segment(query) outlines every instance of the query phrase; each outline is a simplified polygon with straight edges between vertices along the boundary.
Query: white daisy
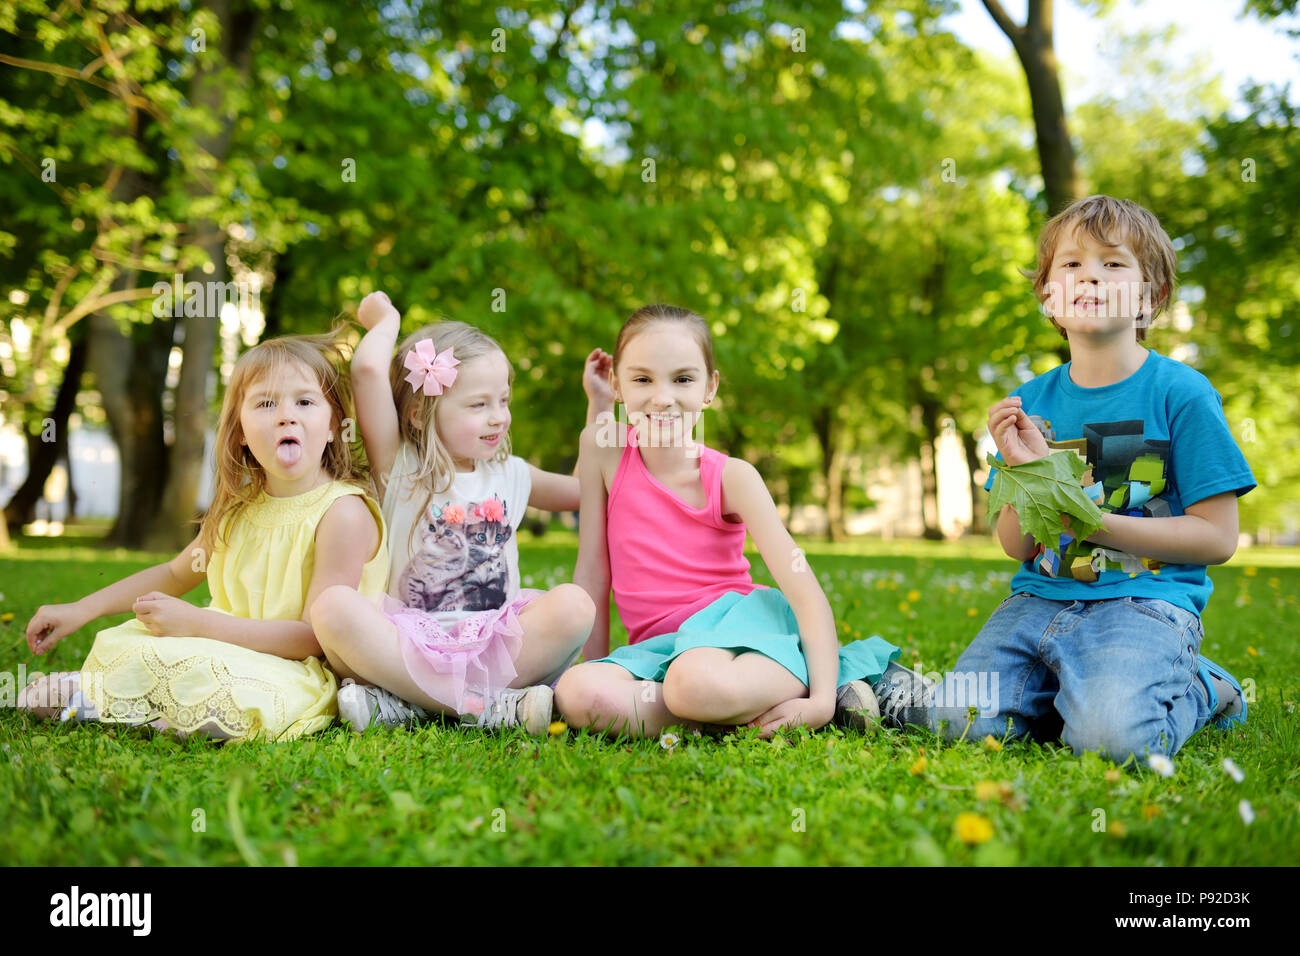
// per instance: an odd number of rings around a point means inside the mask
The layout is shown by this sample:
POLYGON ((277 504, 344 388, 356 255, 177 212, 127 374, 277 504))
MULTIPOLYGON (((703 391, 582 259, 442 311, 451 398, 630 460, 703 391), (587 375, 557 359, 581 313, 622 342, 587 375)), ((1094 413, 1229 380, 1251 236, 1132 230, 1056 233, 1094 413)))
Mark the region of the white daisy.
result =
POLYGON ((1153 754, 1148 759, 1148 767, 1163 777, 1169 778, 1173 776, 1175 771, 1173 762, 1166 756, 1159 754, 1153 754))

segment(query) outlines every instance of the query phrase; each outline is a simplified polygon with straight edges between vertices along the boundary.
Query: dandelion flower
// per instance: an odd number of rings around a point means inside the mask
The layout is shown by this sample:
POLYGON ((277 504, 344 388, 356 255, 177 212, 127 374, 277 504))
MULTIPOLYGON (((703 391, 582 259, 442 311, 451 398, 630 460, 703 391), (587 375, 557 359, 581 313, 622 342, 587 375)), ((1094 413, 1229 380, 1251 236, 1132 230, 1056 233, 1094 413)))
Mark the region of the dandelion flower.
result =
POLYGON ((1163 811, 1157 806, 1153 804, 1148 804, 1143 807, 1142 813, 1144 820, 1149 820, 1157 816, 1161 815, 1163 811))
POLYGON ((983 748, 991 752, 999 752, 1003 750, 1003 744, 991 734, 987 734, 982 743, 983 748))
POLYGON ((927 759, 924 755, 920 755, 917 759, 909 768, 910 775, 918 776, 925 772, 927 764, 927 759))
POLYGON ((676 734, 670 732, 666 732, 661 735, 660 742, 660 746, 664 749, 671 752, 678 746, 680 739, 676 734))
POLYGON ((1243 569, 1244 575, 1248 577, 1255 577, 1258 573, 1258 568, 1254 566, 1249 566, 1243 569))
POLYGON ((985 843, 992 838, 994 832, 992 823, 986 818, 978 814, 969 812, 964 812, 957 815, 954 825, 954 831, 959 840, 968 845, 977 845, 985 843))
POLYGON ((1253 657, 1258 656, 1259 653, 1257 649, 1252 646, 1248 646, 1246 649, 1247 654, 1253 657))
POLYGON ((15 616, 13 612, 6 612, 0 616, 0 622, 7 625, 13 620, 15 616))
POLYGON ((1107 783, 1115 783, 1119 782, 1122 776, 1121 771, 1115 768, 1105 771, 1104 778, 1107 783))
POLYGON ((1116 838, 1123 838, 1126 834, 1127 830, 1125 824, 1121 821, 1112 821, 1107 827, 1107 832, 1112 836, 1116 838))
POLYGON ((1224 758, 1221 765, 1224 770, 1235 782, 1240 783, 1244 780, 1244 774, 1231 758, 1224 758))
POLYGON ((567 730, 567 725, 562 721, 555 721, 549 724, 548 731, 549 735, 558 737, 564 734, 567 730))
POLYGON ((1238 811, 1244 823, 1250 825, 1255 820, 1255 814, 1249 800, 1242 799, 1238 805, 1238 811))
POLYGON ((975 786, 974 792, 977 800, 981 802, 986 802, 999 799, 1001 793, 1001 789, 998 783, 988 780, 980 780, 975 786))
POLYGON ((913 603, 919 602, 922 595, 917 589, 908 590, 907 596, 907 600, 913 603))
POLYGON ((1163 777, 1168 778, 1173 776, 1175 771, 1173 762, 1166 756, 1159 754, 1153 754, 1148 759, 1148 767, 1163 777))
POLYGON ((968 617, 975 617, 979 614, 977 608, 969 607, 966 612, 968 617))

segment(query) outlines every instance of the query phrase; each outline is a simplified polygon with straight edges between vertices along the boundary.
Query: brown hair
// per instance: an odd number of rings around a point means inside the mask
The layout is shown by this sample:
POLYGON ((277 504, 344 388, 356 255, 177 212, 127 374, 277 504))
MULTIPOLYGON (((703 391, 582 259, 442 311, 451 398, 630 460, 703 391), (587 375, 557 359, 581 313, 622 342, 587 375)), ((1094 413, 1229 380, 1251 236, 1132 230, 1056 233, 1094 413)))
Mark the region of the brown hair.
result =
MULTIPOLYGON (((390 383, 397 415, 400 440, 414 448, 418 464, 415 471, 408 476, 416 488, 425 483, 429 491, 418 513, 423 513, 434 495, 444 493, 454 480, 455 462, 437 434, 435 425, 437 408, 450 387, 439 396, 426 396, 406 381, 405 358, 420 341, 430 340, 438 352, 451 348, 454 357, 464 363, 494 352, 500 353, 507 363, 509 384, 513 384, 514 368, 498 343, 476 327, 457 321, 444 321, 420 328, 402 341, 390 367, 390 383)), ((505 461, 512 455, 508 432, 492 460, 505 461)), ((413 533, 417 523, 412 524, 413 533)))
POLYGON ((670 305, 652 304, 640 308, 630 315, 618 333, 612 365, 616 372, 625 346, 638 334, 656 323, 675 322, 685 324, 694 335, 703 352, 707 375, 712 376, 715 370, 711 335, 707 324, 703 318, 690 310, 670 305))
MULTIPOLYGON (((1054 217, 1044 227, 1038 239, 1036 271, 1024 275, 1031 277, 1034 292, 1041 302, 1046 298, 1046 287, 1053 257, 1060 239, 1081 228, 1097 242, 1110 246, 1127 243, 1137 258, 1144 282, 1148 283, 1154 294, 1152 313, 1136 326, 1136 338, 1140 343, 1145 337, 1145 325, 1154 321, 1171 302, 1176 279, 1177 257, 1172 242, 1153 213, 1131 200, 1120 200, 1104 195, 1093 195, 1075 202, 1054 217)), ((1068 338, 1059 324, 1051 317, 1052 323, 1064 338, 1068 338)))
POLYGON ((266 471, 242 441, 241 410, 246 393, 257 382, 294 364, 314 375, 331 409, 331 428, 336 439, 327 443, 320 462, 333 479, 354 483, 368 490, 358 457, 343 435, 344 423, 354 418, 349 376, 342 374, 343 357, 337 346, 337 331, 325 334, 278 337, 258 344, 244 353, 235 364, 224 399, 215 441, 216 472, 213 498, 200 527, 200 546, 208 553, 225 540, 225 533, 241 508, 256 501, 267 487, 266 471))

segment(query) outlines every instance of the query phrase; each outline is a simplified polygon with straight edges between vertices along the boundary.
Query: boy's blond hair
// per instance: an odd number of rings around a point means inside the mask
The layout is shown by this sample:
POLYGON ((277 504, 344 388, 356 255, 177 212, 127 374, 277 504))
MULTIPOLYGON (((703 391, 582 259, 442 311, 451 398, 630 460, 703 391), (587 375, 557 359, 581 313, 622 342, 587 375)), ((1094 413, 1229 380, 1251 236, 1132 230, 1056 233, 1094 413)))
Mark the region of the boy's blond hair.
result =
MULTIPOLYGON (((1144 282, 1150 284, 1152 312, 1136 324, 1136 340, 1144 341, 1146 327, 1162 313, 1171 301, 1176 279, 1177 257, 1172 242, 1154 214, 1137 203, 1101 195, 1093 195, 1075 202, 1054 217, 1044 226, 1038 241, 1036 270, 1032 275, 1033 290, 1042 303, 1047 297, 1046 287, 1053 257, 1059 240, 1081 228, 1092 238, 1105 245, 1127 244, 1137 258, 1144 282)), ((1069 337, 1053 317, 1049 317, 1064 339, 1069 337)))

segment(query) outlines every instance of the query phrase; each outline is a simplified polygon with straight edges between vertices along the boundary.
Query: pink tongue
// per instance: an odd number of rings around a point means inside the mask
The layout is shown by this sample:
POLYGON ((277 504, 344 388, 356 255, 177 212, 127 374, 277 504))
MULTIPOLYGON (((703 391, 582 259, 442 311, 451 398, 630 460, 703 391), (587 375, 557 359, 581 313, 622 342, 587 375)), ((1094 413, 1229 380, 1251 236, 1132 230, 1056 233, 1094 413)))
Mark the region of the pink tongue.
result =
POLYGON ((301 456, 302 452, 301 446, 294 442, 286 442, 278 445, 276 454, 279 462, 286 467, 290 467, 297 463, 301 456))

